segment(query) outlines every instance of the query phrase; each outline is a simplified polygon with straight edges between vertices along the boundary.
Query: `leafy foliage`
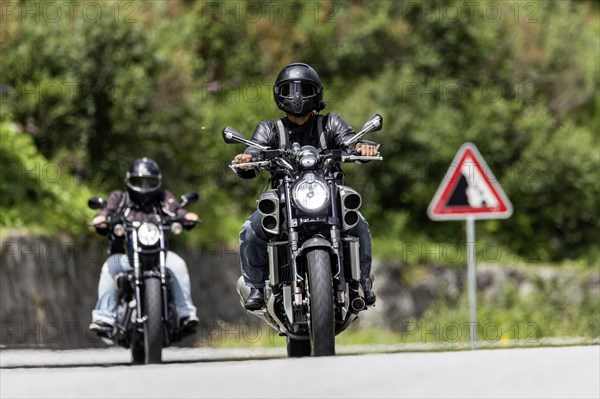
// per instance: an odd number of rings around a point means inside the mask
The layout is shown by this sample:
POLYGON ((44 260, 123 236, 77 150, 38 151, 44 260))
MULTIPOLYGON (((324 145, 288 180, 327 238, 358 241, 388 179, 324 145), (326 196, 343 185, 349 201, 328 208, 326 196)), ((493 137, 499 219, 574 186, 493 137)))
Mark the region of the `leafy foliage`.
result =
MULTIPOLYGON (((326 111, 336 112, 357 128, 374 111, 384 115, 384 133, 372 138, 383 143, 384 163, 347 168, 349 180, 365 196, 363 210, 370 222, 372 232, 386 256, 399 257, 403 246, 396 243, 434 242, 463 243, 462 224, 429 222, 425 210, 456 151, 465 140, 476 144, 515 206, 512 219, 478 223, 478 236, 526 257, 534 247, 540 262, 580 258, 597 265, 600 224, 599 71, 600 28, 597 3, 567 1, 492 2, 444 1, 404 2, 381 1, 303 2, 165 1, 94 4, 102 10, 100 19, 81 18, 88 2, 72 5, 74 18, 23 20, 19 10, 43 8, 39 2, 21 2, 2 26, 1 91, 0 119, 17 124, 20 134, 10 133, 5 122, 1 144, 3 169, 12 162, 23 162, 33 153, 40 161, 71 165, 64 173, 79 185, 63 187, 75 202, 54 201, 61 215, 87 213, 80 186, 101 194, 120 186, 126 168, 132 160, 145 154, 161 164, 168 188, 177 193, 194 189, 201 192, 201 204, 195 207, 206 223, 194 236, 196 240, 235 241, 241 222, 253 208, 253 199, 263 183, 240 181, 223 164, 241 149, 223 145, 219 132, 227 124, 249 135, 259 120, 279 117, 272 100, 271 85, 279 69, 289 62, 304 61, 316 67, 325 83, 326 111)), ((39 226, 41 218, 27 218, 36 199, 50 189, 37 179, 3 177, 1 226, 39 226)), ((72 226, 58 222, 44 225, 47 231, 70 230, 72 226)))
POLYGON ((0 204, 0 213, 2 217, 2 226, 9 226, 13 228, 33 227, 35 232, 43 234, 53 234, 58 229, 69 232, 76 236, 86 231, 87 214, 81 204, 86 202, 91 195, 89 189, 73 178, 69 170, 69 165, 49 161, 39 153, 30 135, 19 133, 14 127, 3 121, 0 125, 0 139, 2 143, 0 150, 0 196, 3 200, 0 204))

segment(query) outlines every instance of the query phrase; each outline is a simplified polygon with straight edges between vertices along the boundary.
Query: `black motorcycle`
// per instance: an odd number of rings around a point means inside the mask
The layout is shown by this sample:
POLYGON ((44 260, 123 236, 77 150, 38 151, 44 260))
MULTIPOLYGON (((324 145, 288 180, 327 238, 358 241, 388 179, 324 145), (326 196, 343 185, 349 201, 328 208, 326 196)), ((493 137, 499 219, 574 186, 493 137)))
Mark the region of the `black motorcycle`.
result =
MULTIPOLYGON (((358 210, 363 200, 358 192, 340 182, 339 163, 382 160, 382 156, 361 156, 349 154, 340 150, 318 150, 312 146, 300 146, 296 142, 288 149, 271 149, 248 140, 232 128, 226 127, 223 131, 224 141, 229 144, 242 143, 260 150, 260 158, 247 163, 228 165, 233 169, 252 167, 270 172, 273 177, 272 188, 263 192, 257 201, 262 226, 271 238, 268 245, 269 281, 265 288, 266 309, 250 311, 286 337, 288 357, 335 355, 335 336, 345 330, 366 306, 359 283, 360 273, 359 239, 346 233, 359 222, 358 210)), ((381 130, 383 119, 375 113, 359 132, 343 143, 342 148, 350 148, 367 133, 381 130)), ((237 287, 242 303, 249 297, 250 289, 240 277, 237 287)))
MULTIPOLYGON (((163 215, 152 215, 142 221, 132 221, 121 213, 108 216, 109 234, 113 235, 113 239, 126 239, 127 254, 132 271, 114 276, 119 295, 116 322, 112 336, 107 340, 120 346, 131 349, 132 362, 136 364, 144 363, 148 364, 162 362, 162 348, 167 347, 183 338, 188 332, 180 328, 180 322, 168 282, 171 277, 166 268, 165 262, 168 248, 165 232, 169 231, 176 235, 183 232, 183 218, 163 215)), ((106 207, 106 200, 96 197, 87 201, 90 209, 100 209, 106 207)), ((199 194, 192 192, 181 197, 181 206, 196 202, 199 194)))

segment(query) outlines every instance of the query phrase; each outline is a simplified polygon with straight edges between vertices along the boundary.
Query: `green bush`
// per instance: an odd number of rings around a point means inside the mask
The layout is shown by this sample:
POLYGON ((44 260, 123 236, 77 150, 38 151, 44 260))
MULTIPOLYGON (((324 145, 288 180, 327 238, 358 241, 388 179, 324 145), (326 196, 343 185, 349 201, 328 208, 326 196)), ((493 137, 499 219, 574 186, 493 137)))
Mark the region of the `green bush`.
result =
POLYGON ((73 176, 68 163, 51 162, 39 153, 30 136, 22 132, 18 132, 15 126, 3 121, 0 125, 0 140, 2 144, 0 148, 0 198, 0 229, 28 228, 41 235, 52 235, 59 231, 67 232, 74 237, 79 237, 88 230, 86 204, 91 195, 90 190, 73 176))
MULTIPOLYGON (((325 82, 326 111, 337 112, 357 128, 375 111, 384 116, 384 131, 372 138, 383 143, 384 162, 346 168, 349 182, 364 194, 364 210, 382 252, 389 257, 402 256, 402 243, 445 243, 463 246, 464 224, 431 222, 425 210, 459 146, 467 140, 476 144, 514 205, 515 213, 509 220, 481 222, 477 225, 478 237, 527 259, 533 252, 540 263, 582 259, 589 265, 598 264, 599 154, 599 66, 600 28, 597 3, 566 1, 495 2, 441 1, 407 2, 376 1, 243 3, 174 1, 128 2, 128 13, 115 14, 115 4, 98 3, 103 17, 94 22, 80 18, 23 22, 18 13, 5 16, 0 64, 2 93, 0 119, 15 123, 46 161, 70 165, 69 174, 100 196, 122 186, 123 173, 132 160, 143 155, 155 158, 162 165, 167 187, 177 194, 196 189, 203 197, 196 209, 206 223, 193 238, 235 242, 240 224, 254 206, 253 198, 264 182, 246 182, 234 177, 224 164, 243 148, 223 144, 219 131, 228 124, 250 136, 258 121, 280 116, 272 101, 271 86, 280 67, 295 60, 314 64, 325 82)), ((7 215, 29 214, 29 204, 18 199, 45 190, 33 179, 22 188, 3 191, 2 202, 7 215)), ((40 7, 40 2, 19 2, 22 9, 40 7)), ((73 5, 74 15, 80 15, 85 3, 73 5)), ((6 226, 17 216, 4 216, 6 226)), ((410 262, 429 261, 420 255, 410 262)), ((9 143, 0 143, 5 154, 9 143)), ((23 219, 14 225, 29 226, 23 219)))

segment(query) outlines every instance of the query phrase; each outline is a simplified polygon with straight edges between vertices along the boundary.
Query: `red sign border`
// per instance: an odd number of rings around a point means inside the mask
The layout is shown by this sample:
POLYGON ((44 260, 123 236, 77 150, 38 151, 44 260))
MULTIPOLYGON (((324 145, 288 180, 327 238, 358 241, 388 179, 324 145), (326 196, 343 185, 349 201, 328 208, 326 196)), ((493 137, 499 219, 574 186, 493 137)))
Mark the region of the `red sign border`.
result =
POLYGON ((453 160, 429 206, 427 212, 430 219, 435 220, 465 220, 470 218, 477 219, 504 219, 510 217, 513 211, 512 204, 502 189, 493 173, 474 144, 467 141, 461 146, 453 160), (458 176, 465 161, 470 155, 476 167, 487 182, 496 198, 499 200, 499 205, 494 208, 474 208, 466 206, 462 207, 444 208, 444 205, 458 183, 458 176), (450 179, 446 178, 451 175, 450 179))

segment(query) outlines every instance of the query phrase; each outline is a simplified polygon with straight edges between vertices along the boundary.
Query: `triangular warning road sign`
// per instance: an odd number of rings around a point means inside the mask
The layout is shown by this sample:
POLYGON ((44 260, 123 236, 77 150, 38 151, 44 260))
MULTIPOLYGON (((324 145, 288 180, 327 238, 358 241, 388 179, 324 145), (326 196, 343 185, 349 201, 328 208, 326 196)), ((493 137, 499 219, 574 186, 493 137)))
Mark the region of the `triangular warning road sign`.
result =
POLYGON ((461 146, 428 208, 428 216, 434 220, 460 220, 469 218, 480 219, 487 219, 508 218, 512 213, 512 205, 506 196, 501 187, 474 144, 466 143, 461 146))

